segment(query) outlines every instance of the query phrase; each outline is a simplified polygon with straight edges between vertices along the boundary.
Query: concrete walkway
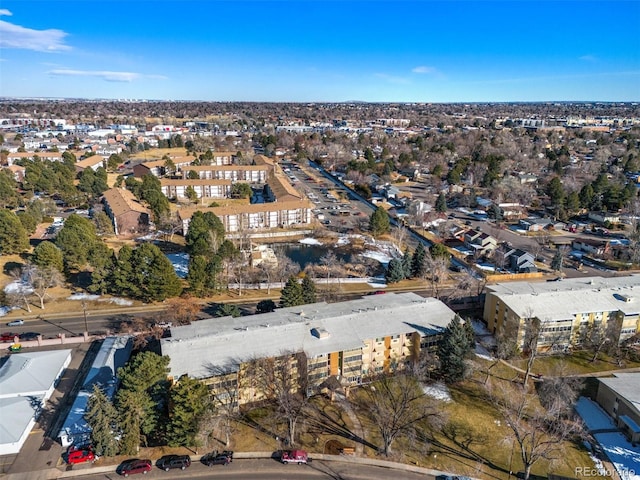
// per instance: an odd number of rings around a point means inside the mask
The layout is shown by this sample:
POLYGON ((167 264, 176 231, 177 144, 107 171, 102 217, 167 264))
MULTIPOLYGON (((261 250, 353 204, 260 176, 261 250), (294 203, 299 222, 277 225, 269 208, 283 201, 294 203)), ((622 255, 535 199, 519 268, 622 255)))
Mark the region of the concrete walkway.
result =
POLYGON ((354 439, 356 444, 355 449, 355 455, 361 457, 364 453, 364 444, 359 440, 365 438, 365 433, 361 423, 358 417, 354 411, 349 401, 343 396, 337 393, 334 398, 352 422, 354 431, 353 434, 356 438, 354 439))

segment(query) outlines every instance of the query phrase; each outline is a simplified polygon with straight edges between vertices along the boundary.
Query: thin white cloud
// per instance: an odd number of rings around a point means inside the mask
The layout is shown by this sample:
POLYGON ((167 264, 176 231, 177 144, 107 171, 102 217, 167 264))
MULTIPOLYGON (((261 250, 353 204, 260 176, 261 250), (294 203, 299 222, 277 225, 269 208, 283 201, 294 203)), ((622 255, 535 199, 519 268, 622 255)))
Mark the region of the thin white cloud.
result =
MULTIPOLYGON (((0 48, 4 48, 23 49, 44 52, 56 52, 69 50, 72 48, 65 44, 64 39, 69 35, 65 32, 57 29, 37 30, 28 28, 0 20, 0 48)), ((4 9, 0 9, 0 16, 12 16, 11 11, 4 9)))
POLYGON ((425 66, 418 66, 412 69, 413 74, 414 73, 423 74, 428 74, 437 73, 437 69, 433 67, 425 66))
POLYGON ((148 75, 132 72, 99 71, 78 70, 66 69, 55 69, 48 72, 51 76, 65 76, 88 77, 100 78, 100 79, 111 82, 130 82, 144 78, 164 80, 168 78, 161 75, 148 75))
POLYGON ((375 73, 377 74, 373 74, 378 78, 382 79, 390 83, 397 84, 407 84, 411 83, 407 78, 396 76, 390 75, 383 73, 375 73))
POLYGON ((597 57, 596 57, 592 55, 582 55, 584 56, 580 56, 579 59, 580 60, 587 62, 596 62, 598 61, 597 57))

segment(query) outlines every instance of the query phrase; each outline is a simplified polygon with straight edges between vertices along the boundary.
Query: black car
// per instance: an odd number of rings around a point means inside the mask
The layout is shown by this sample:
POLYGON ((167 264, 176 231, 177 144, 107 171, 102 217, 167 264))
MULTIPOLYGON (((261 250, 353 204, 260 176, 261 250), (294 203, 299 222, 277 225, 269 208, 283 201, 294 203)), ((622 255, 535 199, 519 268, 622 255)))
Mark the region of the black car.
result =
POLYGON ((162 457, 157 461, 156 465, 157 467, 166 471, 173 469, 179 468, 183 470, 191 465, 191 458, 187 455, 167 455, 162 457))
POLYGON ((40 336, 40 333, 34 332, 28 332, 20 334, 19 335, 19 339, 24 341, 35 340, 40 336))
POLYGON ((226 465, 230 464, 233 460, 233 451, 224 451, 220 453, 216 451, 206 455, 202 458, 202 463, 205 465, 210 467, 214 465, 226 465))

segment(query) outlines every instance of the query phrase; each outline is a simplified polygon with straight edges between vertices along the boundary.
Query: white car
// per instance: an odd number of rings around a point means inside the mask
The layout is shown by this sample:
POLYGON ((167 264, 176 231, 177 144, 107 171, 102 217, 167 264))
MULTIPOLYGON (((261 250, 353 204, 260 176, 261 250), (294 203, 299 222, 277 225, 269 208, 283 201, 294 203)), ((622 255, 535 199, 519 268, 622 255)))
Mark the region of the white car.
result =
POLYGON ((24 320, 20 319, 12 321, 11 321, 7 323, 7 326, 13 327, 16 326, 20 326, 24 325, 24 320))

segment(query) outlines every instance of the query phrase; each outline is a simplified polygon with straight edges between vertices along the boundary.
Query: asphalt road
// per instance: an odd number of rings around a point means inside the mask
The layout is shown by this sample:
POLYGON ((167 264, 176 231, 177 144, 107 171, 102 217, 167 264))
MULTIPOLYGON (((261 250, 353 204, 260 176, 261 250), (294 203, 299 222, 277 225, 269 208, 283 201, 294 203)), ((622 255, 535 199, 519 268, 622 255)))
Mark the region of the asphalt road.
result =
MULTIPOLYGON (((207 467, 195 462, 186 471, 174 470, 165 472, 155 468, 143 477, 145 478, 158 479, 221 478, 239 480, 281 480, 285 479, 298 480, 314 480, 318 479, 343 480, 386 480, 390 478, 397 480, 416 480, 433 479, 434 477, 430 475, 367 465, 354 464, 338 462, 314 461, 307 465, 283 465, 274 460, 235 460, 231 465, 207 467)), ((115 474, 102 473, 77 476, 73 478, 92 479, 114 479, 119 477, 115 474)), ((137 475, 142 479, 142 475, 137 475)))

